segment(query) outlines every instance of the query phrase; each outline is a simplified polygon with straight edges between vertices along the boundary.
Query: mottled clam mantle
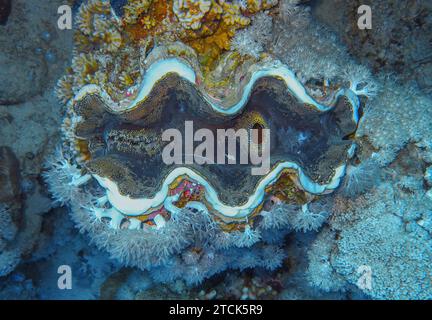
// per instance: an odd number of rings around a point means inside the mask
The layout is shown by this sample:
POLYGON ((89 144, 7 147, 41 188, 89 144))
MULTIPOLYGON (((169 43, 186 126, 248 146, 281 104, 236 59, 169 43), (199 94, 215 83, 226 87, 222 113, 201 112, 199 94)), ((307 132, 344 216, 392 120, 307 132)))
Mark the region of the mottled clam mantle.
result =
POLYGON ((289 169, 297 171, 299 187, 312 194, 327 193, 338 187, 345 170, 345 163, 353 147, 352 142, 348 137, 357 129, 359 100, 349 89, 339 91, 335 96, 335 100, 331 106, 321 105, 308 95, 305 89, 286 66, 263 67, 249 75, 247 83, 238 88, 239 98, 237 103, 228 106, 211 98, 196 84, 195 72, 185 63, 176 59, 160 60, 149 67, 135 99, 127 105, 115 103, 97 86, 85 86, 74 99, 74 108, 81 121, 75 129, 76 137, 87 141, 91 159, 85 165, 106 191, 108 200, 114 208, 126 215, 134 216, 143 214, 162 205, 169 211, 175 210, 176 196, 169 196, 169 186, 180 177, 189 179, 205 187, 205 204, 220 214, 232 218, 243 218, 252 213, 263 201, 267 187, 276 182, 283 171, 289 169), (194 120, 194 129, 207 128, 211 130, 231 128, 251 128, 257 119, 270 129, 271 147, 271 170, 266 176, 254 176, 250 174, 250 165, 196 165, 165 165, 162 160, 162 149, 167 142, 161 142, 162 130, 177 127, 183 134, 185 121, 194 120))

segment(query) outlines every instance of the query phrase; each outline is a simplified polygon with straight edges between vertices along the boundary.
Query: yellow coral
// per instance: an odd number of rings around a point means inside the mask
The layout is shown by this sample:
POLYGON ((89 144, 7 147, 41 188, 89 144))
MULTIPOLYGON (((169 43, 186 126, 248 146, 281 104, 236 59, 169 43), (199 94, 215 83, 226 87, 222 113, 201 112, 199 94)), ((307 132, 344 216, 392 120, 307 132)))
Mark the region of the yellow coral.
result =
POLYGON ((104 35, 103 41, 106 48, 108 52, 114 52, 118 50, 122 43, 122 38, 120 32, 113 28, 109 29, 108 30, 104 35))
POLYGON ((109 52, 115 52, 121 45, 122 41, 120 32, 118 31, 115 19, 111 15, 111 8, 108 1, 92 0, 86 4, 82 4, 79 9, 77 20, 78 31, 75 37, 78 51, 88 51, 92 46, 92 44, 96 44, 109 52))
POLYGON ((128 4, 124 7, 125 13, 123 20, 124 31, 134 40, 138 42, 152 35, 165 33, 167 30, 166 26, 161 23, 168 16, 169 12, 167 1, 158 0, 141 2, 140 0, 130 0, 128 4), (135 7, 140 7, 135 11, 129 11, 135 7))
POLYGON ((102 71, 96 71, 95 73, 91 74, 87 74, 85 78, 85 84, 91 84, 102 85, 106 83, 108 78, 106 73, 102 71))
POLYGON ((240 6, 236 3, 230 3, 224 2, 223 4, 222 2, 223 14, 223 21, 229 26, 236 26, 234 25, 246 26, 250 23, 250 19, 242 15, 240 8, 240 6))
POLYGON ((82 33, 86 35, 90 35, 92 30, 92 24, 93 18, 92 14, 89 10, 88 11, 86 6, 82 5, 79 10, 76 19, 76 24, 78 28, 82 33))
POLYGON ((75 49, 79 52, 87 52, 91 50, 92 48, 92 42, 89 36, 85 35, 81 32, 76 32, 74 35, 74 39, 75 49))
POLYGON ((90 0, 86 3, 84 3, 79 7, 78 14, 76 20, 77 25, 79 30, 86 35, 90 35, 93 29, 93 23, 94 15, 109 15, 111 11, 111 7, 109 1, 95 0, 90 0))
MULTIPOLYGON (((271 7, 277 0, 245 0, 241 1, 209 0, 194 1, 190 0, 129 0, 123 8, 124 14, 120 23, 113 14, 109 1, 99 0, 89 0, 80 6, 77 19, 77 31, 75 35, 76 52, 72 65, 73 78, 68 78, 68 82, 59 82, 59 96, 69 97, 71 89, 76 92, 80 86, 91 83, 102 85, 106 92, 114 98, 123 98, 131 94, 128 89, 136 84, 140 76, 140 52, 143 57, 150 48, 159 42, 163 43, 180 41, 195 51, 205 80, 212 72, 221 60, 222 55, 230 50, 230 42, 238 30, 250 24, 251 16, 257 12, 271 7), (144 53, 140 47, 144 40, 147 45, 144 53)), ((215 79, 215 83, 222 83, 225 79, 215 79)), ((232 73, 228 76, 223 77, 231 79, 232 73)))
POLYGON ((112 23, 103 15, 100 15, 97 14, 93 15, 93 23, 91 27, 92 35, 102 38, 107 31, 109 29, 112 27, 112 23))
MULTIPOLYGON (((269 9, 277 5, 278 4, 278 0, 246 0, 247 2, 247 10, 251 13, 256 13, 263 10, 269 9)), ((287 0, 283 0, 281 1, 285 1, 287 0)))
POLYGON ((201 28, 201 21, 205 14, 209 11, 213 1, 207 0, 196 1, 192 0, 173 0, 173 11, 183 26, 183 27, 187 29, 191 29, 195 30, 201 28))
POLYGON ((121 85, 125 88, 127 88, 133 85, 134 83, 135 82, 133 77, 128 73, 124 71, 120 74, 119 78, 121 85))
POLYGON ((55 92, 60 101, 64 103, 65 105, 73 96, 73 87, 74 79, 72 75, 66 75, 64 76, 58 80, 55 90, 55 92))
POLYGON ((230 43, 237 30, 245 27, 250 24, 250 16, 255 13, 269 8, 277 4, 276 0, 247 1, 245 6, 245 1, 205 0, 174 0, 170 1, 162 0, 130 0, 124 8, 125 14, 123 20, 124 31, 137 43, 143 39, 153 36, 158 39, 171 41, 180 40, 194 49, 197 53, 203 70, 205 74, 213 69, 224 52, 230 49, 230 43))
POLYGON ((124 13, 124 19, 125 23, 130 24, 134 24, 138 22, 140 16, 141 16, 145 13, 147 13, 149 9, 153 2, 152 0, 131 0, 123 7, 124 13))
POLYGON ((99 69, 99 63, 91 53, 86 54, 82 53, 72 58, 72 68, 74 72, 76 81, 77 84, 82 85, 89 83, 87 79, 91 79, 94 75, 99 69))

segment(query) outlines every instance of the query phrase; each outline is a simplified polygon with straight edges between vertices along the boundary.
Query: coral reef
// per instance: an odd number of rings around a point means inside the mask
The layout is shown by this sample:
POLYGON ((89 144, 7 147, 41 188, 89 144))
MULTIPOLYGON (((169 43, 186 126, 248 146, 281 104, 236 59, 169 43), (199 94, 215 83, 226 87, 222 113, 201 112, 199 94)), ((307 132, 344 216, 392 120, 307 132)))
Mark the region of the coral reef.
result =
POLYGON ((328 222, 329 227, 322 230, 314 242, 308 255, 309 259, 308 277, 311 284, 325 291, 339 291, 347 287, 346 282, 357 286, 367 295, 377 299, 428 299, 432 292, 428 275, 431 271, 430 232, 429 228, 431 200, 424 190, 421 167, 418 172, 402 172, 404 163, 415 161, 412 157, 416 153, 403 154, 404 160, 400 159, 381 173, 385 179, 362 195, 352 195, 341 202, 334 198, 332 214, 328 222), (370 279, 368 286, 361 282, 365 270, 369 270, 370 279))
POLYGON ((355 284, 359 280, 358 268, 363 265, 370 266, 372 273, 372 282, 371 287, 362 289, 368 294, 375 298, 384 299, 406 299, 415 297, 419 299, 426 299, 430 298, 432 288, 429 279, 431 255, 430 246, 430 230, 427 226, 430 219, 430 200, 426 197, 421 185, 417 183, 411 186, 404 183, 399 187, 394 188, 388 183, 381 184, 378 192, 369 195, 367 204, 359 210, 344 214, 356 215, 355 223, 345 224, 340 231, 340 238, 334 242, 338 249, 330 254, 330 261, 334 271, 341 275, 350 282, 355 284), (415 190, 417 194, 409 194, 415 190))
POLYGON ((387 165, 393 161, 401 150, 409 143, 415 143, 423 147, 428 150, 431 143, 431 132, 429 124, 432 116, 430 108, 428 107, 431 103, 431 98, 427 95, 421 93, 416 85, 412 83, 402 86, 397 84, 389 79, 382 79, 382 86, 387 89, 381 93, 367 105, 356 135, 360 137, 367 137, 367 139, 378 151, 375 159, 383 166, 387 165), (417 116, 421 113, 421 117, 417 116))
POLYGON ((316 7, 317 17, 335 31, 346 44, 349 51, 352 55, 358 58, 360 62, 368 66, 373 70, 379 70, 391 73, 402 82, 416 81, 418 85, 430 94, 432 88, 430 78, 432 63, 429 53, 431 49, 431 38, 429 32, 432 23, 430 17, 431 3, 419 1, 409 1, 402 3, 396 3, 392 1, 382 1, 378 3, 373 1, 348 1, 332 0, 330 1, 319 1, 316 7), (359 31, 357 24, 357 9, 361 4, 370 6, 373 13, 372 29, 359 31))
POLYGON ((431 299, 432 165, 429 58, 430 4, 413 1, 398 7, 391 1, 370 4, 374 11, 373 30, 359 31, 356 26, 358 1, 240 0, 169 1, 151 0, 91 0, 74 3, 74 31, 59 31, 44 20, 48 15, 55 21, 60 0, 39 1, 30 11, 28 1, 16 0, 5 25, 0 0, 0 77, 4 84, 0 89, 0 134, 3 138, 0 149, 0 299, 431 299), (194 129, 258 129, 259 135, 246 138, 251 150, 263 151, 266 140, 263 129, 270 128, 271 158, 269 171, 263 176, 251 176, 252 164, 224 166, 205 163, 163 165, 159 158, 166 143, 161 138, 163 129, 174 128, 185 134, 185 120, 194 120, 194 129), (57 290, 58 266, 67 264, 73 271, 73 290, 57 290), (54 79, 60 79, 55 88, 60 104, 53 97, 54 79))
MULTIPOLYGON (((55 200, 70 207, 72 217, 80 229, 89 234, 95 244, 125 265, 149 271, 156 281, 173 282, 182 278, 190 286, 226 269, 266 268, 272 270, 280 266, 286 255, 279 246, 289 231, 317 231, 330 214, 329 207, 316 196, 331 192, 338 187, 347 165, 342 162, 333 163, 331 159, 341 159, 339 152, 351 159, 355 146, 346 137, 354 135, 364 101, 375 97, 377 85, 367 69, 358 66, 346 57, 349 67, 329 70, 330 62, 320 68, 312 68, 312 59, 322 60, 322 54, 291 42, 310 21, 309 12, 294 1, 277 6, 272 2, 175 1, 163 4, 159 1, 130 1, 124 6, 124 17, 118 17, 107 1, 92 0, 80 6, 77 15, 76 50, 69 73, 59 81, 57 93, 68 108, 62 128, 65 145, 48 163, 44 177, 55 200), (278 179, 259 184, 245 178, 227 182, 225 175, 247 176, 239 172, 226 173, 222 168, 200 166, 165 168, 156 163, 163 145, 152 128, 177 127, 189 116, 195 117, 202 128, 209 125, 200 113, 214 123, 226 122, 224 126, 276 128, 273 166, 287 157, 293 162, 282 162, 286 169, 276 170, 278 179), (295 115, 293 125, 276 111, 267 110, 268 115, 261 113, 262 105, 276 103, 295 115), (307 112, 298 113, 298 102, 313 106, 322 115, 305 119, 307 112), (177 117, 170 121, 163 116, 171 107, 173 95, 185 114, 169 111, 177 117), (301 81, 274 57, 290 62, 301 81), (259 80, 266 76, 278 77, 285 81, 286 89, 276 80, 259 80), (333 146, 327 150, 311 149, 312 144, 333 146), (240 211, 234 207, 247 201, 252 204, 240 211), (315 87, 313 80, 325 81, 324 89, 315 87), (141 170, 134 164, 137 155, 146 171, 141 170), (292 32, 288 35, 278 31, 288 25, 292 32), (266 95, 267 86, 275 97, 274 103, 266 95), (211 43, 216 43, 216 52, 208 53, 211 43), (320 159, 321 163, 311 163, 312 159, 320 159), (267 257, 266 252, 279 252, 267 257), (305 54, 316 54, 315 59, 305 54), (293 94, 287 98, 285 91, 293 94), (276 32, 278 39, 271 39, 276 32)), ((355 172, 361 165, 351 163, 346 169, 349 177, 342 188, 354 194, 364 192, 374 184, 363 175, 355 172)), ((339 47, 335 44, 317 37, 311 23, 308 45, 321 40, 328 48, 327 57, 339 47)))
MULTIPOLYGON (((276 59, 257 54, 253 59, 240 57, 246 49, 235 45, 240 38, 248 37, 260 47, 259 51, 268 51, 267 44, 273 28, 273 18, 262 10, 274 7, 276 3, 250 1, 246 3, 212 1, 194 2, 173 1, 162 6, 159 1, 129 2, 125 7, 125 16, 119 19, 111 8, 109 2, 92 0, 80 6, 78 12, 76 41, 77 47, 69 74, 61 79, 58 86, 58 95, 69 107, 62 127, 65 144, 48 163, 44 177, 50 191, 57 202, 70 207, 73 219, 81 230, 87 232, 98 247, 104 249, 125 265, 147 270, 159 281, 168 283, 183 278, 189 286, 226 269, 266 268, 272 270, 280 266, 286 255, 278 245, 282 243, 288 229, 305 232, 318 230, 328 215, 316 198, 331 192, 337 188, 345 171, 347 159, 352 157, 352 141, 345 138, 355 133, 362 101, 357 96, 371 97, 370 79, 364 79, 365 71, 355 79, 337 83, 319 99, 297 79, 291 70, 276 59), (249 174, 250 166, 214 166, 206 162, 195 165, 167 165, 162 160, 162 150, 167 144, 158 139, 158 132, 165 129, 183 127, 189 118, 194 118, 196 128, 268 128, 281 135, 273 136, 271 170, 262 178, 249 174), (218 34, 234 44, 231 52, 221 59, 217 55, 215 71, 209 74, 211 63, 202 61, 208 47, 199 41, 214 41, 218 34), (154 43, 157 35, 168 28, 166 16, 176 17, 170 26, 176 26, 177 19, 185 35, 168 39, 170 44, 154 43), (123 40, 115 47, 103 30, 117 32, 123 40), (227 74, 236 75, 214 86, 214 80, 227 74), (137 73, 135 79, 123 74, 124 67, 137 73), (85 52, 85 40, 93 44, 92 52, 85 52), (118 70, 122 75, 123 87, 115 81, 118 70), (145 34, 137 33, 136 26, 144 26, 145 34), (223 88, 224 92, 214 96, 215 87, 223 88), (291 142, 284 137, 289 134, 296 136, 291 142), (247 12, 255 14, 249 19, 242 15, 247 12), (161 12, 162 25, 152 19, 158 19, 161 12), (214 29, 213 24, 217 19, 221 23, 214 29), (181 39, 184 44, 172 41, 181 39)), ((263 151, 265 139, 249 139, 252 148, 263 151)), ((231 48, 218 46, 225 51, 231 48)))
POLYGON ((88 232, 96 245, 101 249, 105 249, 115 258, 126 265, 139 267, 141 269, 148 269, 152 278, 159 282, 173 282, 177 279, 184 279, 189 285, 199 283, 211 276, 228 268, 242 270, 247 268, 260 267, 272 270, 280 266, 286 255, 275 245, 259 245, 249 248, 259 239, 250 234, 246 240, 244 233, 228 233, 216 228, 214 224, 203 212, 185 209, 173 220, 168 221, 162 229, 147 227, 141 230, 123 230, 119 233, 84 210, 73 206, 72 217, 83 232, 88 232))

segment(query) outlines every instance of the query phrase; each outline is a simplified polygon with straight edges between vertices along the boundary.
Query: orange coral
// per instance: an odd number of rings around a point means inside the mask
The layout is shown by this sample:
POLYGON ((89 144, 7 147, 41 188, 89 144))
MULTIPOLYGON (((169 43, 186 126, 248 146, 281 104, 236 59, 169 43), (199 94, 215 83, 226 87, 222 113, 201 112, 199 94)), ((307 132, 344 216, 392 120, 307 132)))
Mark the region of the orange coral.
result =
POLYGON ((230 43, 235 34, 236 30, 246 27, 250 22, 249 16, 265 9, 272 7, 271 1, 258 2, 249 0, 251 9, 248 11, 239 7, 237 3, 212 0, 200 5, 187 2, 178 3, 174 0, 169 1, 163 0, 144 1, 138 0, 130 0, 127 6, 131 8, 139 7, 143 10, 138 10, 137 16, 132 18, 127 14, 123 20, 123 28, 133 41, 137 42, 150 36, 180 40, 194 49, 197 54, 204 73, 211 71, 215 66, 224 52, 230 49, 230 43))
POLYGON ((138 41, 147 37, 157 35, 163 33, 167 27, 161 22, 166 18, 172 16, 172 11, 168 5, 168 1, 160 0, 156 0, 151 3, 147 11, 144 11, 140 14, 136 23, 128 23, 128 20, 124 18, 123 23, 126 33, 128 33, 133 41, 138 41))

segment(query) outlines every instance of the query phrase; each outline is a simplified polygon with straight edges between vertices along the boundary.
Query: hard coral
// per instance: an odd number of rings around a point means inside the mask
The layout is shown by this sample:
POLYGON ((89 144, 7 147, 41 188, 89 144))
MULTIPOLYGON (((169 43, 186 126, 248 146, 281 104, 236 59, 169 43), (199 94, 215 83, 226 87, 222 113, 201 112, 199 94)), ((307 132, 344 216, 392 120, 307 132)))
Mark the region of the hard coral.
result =
POLYGON ((336 233, 328 228, 321 231, 312 245, 308 252, 308 267, 306 271, 306 277, 310 285, 326 292, 344 290, 346 284, 346 280, 336 272, 331 263, 330 258, 334 245, 334 240, 336 236, 336 233))
POLYGON ((173 10, 176 16, 182 24, 184 28, 189 29, 195 30, 201 28, 201 21, 205 14, 209 11, 213 1, 207 0, 198 1, 184 0, 173 0, 173 10))
POLYGON ((358 128, 357 136, 366 138, 378 151, 376 155, 376 160, 383 166, 387 165, 393 161, 404 146, 411 142, 425 147, 429 153, 432 142, 432 132, 430 124, 432 120, 432 111, 430 107, 432 101, 430 97, 422 93, 415 84, 411 83, 400 85, 391 80, 392 79, 380 79, 381 86, 386 88, 376 98, 369 102, 358 128))
POLYGON ((139 17, 146 13, 153 2, 153 0, 131 0, 133 1, 128 1, 126 5, 123 8, 124 12, 124 16, 123 18, 125 22, 129 24, 133 24, 137 22, 139 19, 139 17))
POLYGON ((420 189, 422 184, 421 178, 416 184, 414 177, 395 177, 396 180, 381 183, 378 188, 370 190, 367 196, 368 202, 362 206, 353 206, 344 215, 352 217, 341 224, 334 223, 335 219, 330 220, 330 227, 338 231, 340 236, 334 238, 333 249, 326 258, 330 262, 334 271, 353 285, 357 285, 361 274, 359 267, 364 266, 369 267, 372 273, 372 279, 371 288, 359 286, 366 294, 379 299, 426 299, 431 296, 432 286, 426 275, 431 273, 432 250, 429 244, 431 239, 429 227, 431 202, 425 195, 425 191, 420 189))
POLYGON ((388 212, 382 211, 377 215, 366 217, 349 229, 341 231, 341 240, 337 243, 338 250, 336 256, 332 258, 334 267, 338 273, 347 278, 351 282, 356 284, 360 276, 358 271, 360 266, 365 265, 370 266, 372 273, 372 283, 371 288, 362 288, 366 292, 375 298, 384 299, 427 299, 431 297, 432 287, 429 275, 431 271, 432 252, 429 245, 417 238, 406 233, 401 219, 388 212))

